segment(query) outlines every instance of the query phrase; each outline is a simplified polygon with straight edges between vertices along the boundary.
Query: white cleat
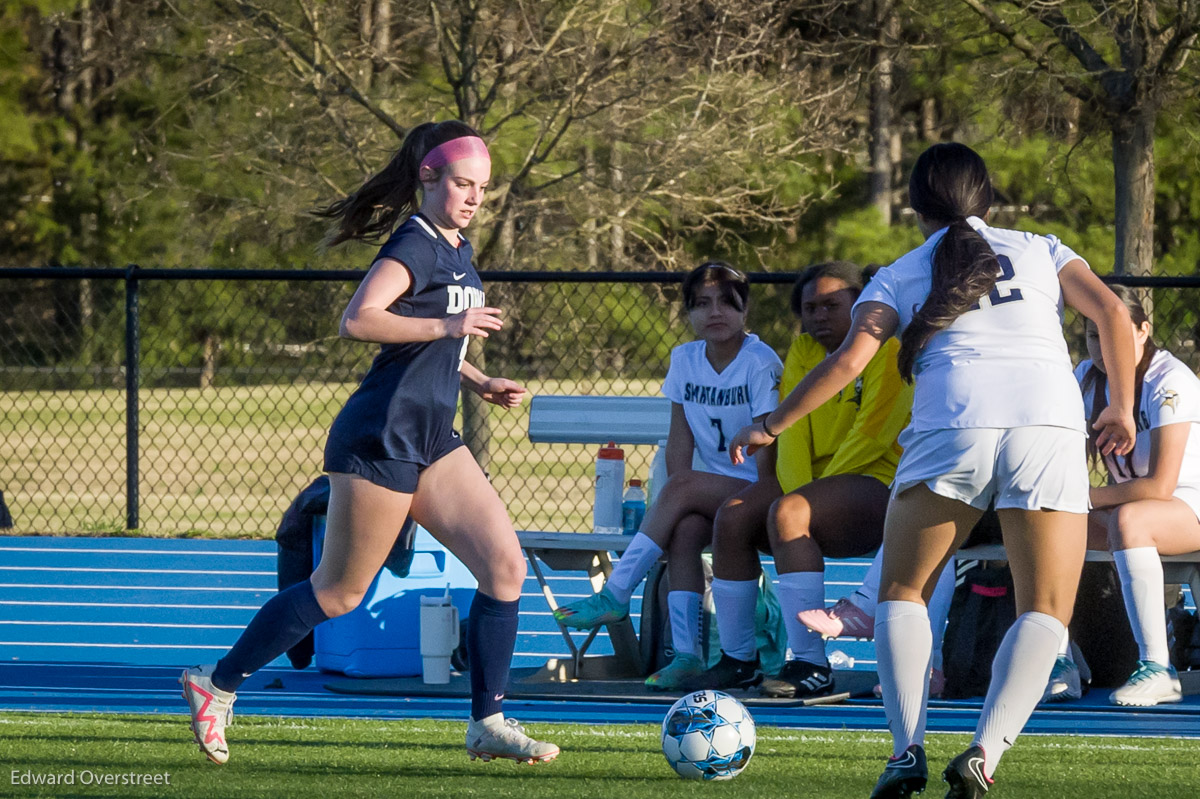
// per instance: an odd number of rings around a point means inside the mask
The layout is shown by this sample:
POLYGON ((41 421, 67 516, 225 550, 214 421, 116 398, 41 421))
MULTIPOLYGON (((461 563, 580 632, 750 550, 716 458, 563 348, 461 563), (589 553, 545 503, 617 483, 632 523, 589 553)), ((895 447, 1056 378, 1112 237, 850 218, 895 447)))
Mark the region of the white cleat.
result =
POLYGON ((1181 684, 1173 669, 1160 665, 1154 661, 1139 661, 1138 667, 1125 684, 1109 695, 1112 702, 1119 705, 1147 707, 1165 703, 1177 703, 1182 701, 1181 684))
POLYGON ((225 726, 232 721, 232 706, 236 698, 234 693, 223 691, 213 685, 211 677, 214 665, 204 665, 188 668, 183 671, 179 681, 183 688, 182 695, 189 704, 192 729, 196 743, 209 759, 218 764, 227 763, 229 752, 225 737, 225 726))
POLYGON ((466 748, 471 760, 480 759, 486 762, 496 759, 509 759, 521 763, 539 763, 553 761, 560 753, 559 747, 549 743, 537 741, 526 734, 524 728, 514 719, 504 719, 495 724, 486 724, 473 719, 469 721, 466 738, 466 748))

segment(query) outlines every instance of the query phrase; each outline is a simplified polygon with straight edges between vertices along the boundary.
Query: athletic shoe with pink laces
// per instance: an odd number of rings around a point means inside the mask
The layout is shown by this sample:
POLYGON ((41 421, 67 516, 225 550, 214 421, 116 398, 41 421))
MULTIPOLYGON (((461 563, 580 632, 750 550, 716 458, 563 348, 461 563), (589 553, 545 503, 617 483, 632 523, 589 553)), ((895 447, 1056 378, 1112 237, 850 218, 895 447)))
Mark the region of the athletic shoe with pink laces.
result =
POLYGON ((223 691, 212 684, 213 665, 201 665, 183 670, 179 681, 183 688, 182 695, 189 704, 191 719, 191 726, 195 740, 204 754, 215 763, 220 764, 227 762, 229 754, 224 731, 226 725, 232 720, 232 706, 236 698, 234 693, 223 691))
POLYGON ((832 607, 825 609, 812 609, 799 612, 796 616, 805 626, 827 638, 846 636, 858 638, 874 639, 874 618, 863 611, 846 598, 841 598, 832 607))

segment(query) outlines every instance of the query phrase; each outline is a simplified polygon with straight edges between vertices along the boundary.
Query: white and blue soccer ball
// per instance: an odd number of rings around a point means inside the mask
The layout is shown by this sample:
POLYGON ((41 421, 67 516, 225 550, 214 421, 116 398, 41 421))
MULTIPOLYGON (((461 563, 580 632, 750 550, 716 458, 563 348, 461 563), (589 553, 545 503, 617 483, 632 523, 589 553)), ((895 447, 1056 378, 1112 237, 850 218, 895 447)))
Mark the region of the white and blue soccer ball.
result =
POLYGON ((728 694, 713 690, 690 693, 675 702, 664 719, 662 729, 662 749, 667 760, 680 777, 699 780, 730 780, 745 769, 755 749, 756 733, 754 721, 742 703, 728 694))

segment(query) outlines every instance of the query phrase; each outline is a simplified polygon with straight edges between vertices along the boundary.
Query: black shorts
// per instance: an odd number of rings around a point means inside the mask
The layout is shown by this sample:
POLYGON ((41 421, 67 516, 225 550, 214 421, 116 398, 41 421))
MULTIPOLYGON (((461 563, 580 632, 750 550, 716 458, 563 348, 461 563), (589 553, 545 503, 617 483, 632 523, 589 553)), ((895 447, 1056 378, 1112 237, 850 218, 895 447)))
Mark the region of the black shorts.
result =
POLYGON ((412 494, 416 490, 421 472, 430 465, 464 444, 460 436, 451 429, 450 434, 426 442, 422 455, 409 459, 373 458, 355 447, 345 446, 331 434, 325 450, 324 468, 326 472, 355 474, 377 485, 399 493, 412 494))

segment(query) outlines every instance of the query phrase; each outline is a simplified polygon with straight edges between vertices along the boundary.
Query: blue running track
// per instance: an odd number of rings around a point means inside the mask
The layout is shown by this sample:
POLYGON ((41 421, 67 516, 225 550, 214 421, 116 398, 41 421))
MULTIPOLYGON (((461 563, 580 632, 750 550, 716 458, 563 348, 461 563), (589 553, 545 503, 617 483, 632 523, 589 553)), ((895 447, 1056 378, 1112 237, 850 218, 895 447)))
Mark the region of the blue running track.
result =
MULTIPOLYGON (((275 547, 273 542, 170 539, 0 537, 0 711, 139 713, 185 713, 176 680, 183 666, 214 660, 231 644, 256 610, 275 590, 275 547)), ((326 682, 343 678, 310 668, 295 672, 282 658, 250 679, 239 693, 238 714, 308 717, 464 719, 470 706, 466 698, 378 696, 336 694, 325 689, 326 682)), ((1142 710, 1109 706, 1103 690, 1082 700, 1037 710, 1026 729, 1028 733, 1183 737, 1200 738, 1200 695, 1187 696, 1182 704, 1142 710)), ((592 702, 582 697, 562 700, 507 700, 505 712, 528 721, 600 723, 660 723, 664 710, 661 702, 592 702)), ((802 708, 754 707, 759 724, 812 729, 886 730, 882 704, 873 700, 852 700, 843 704, 802 708)), ((532 579, 526 587, 515 666, 533 666, 566 653, 564 644, 532 579)), ((932 701, 929 714, 930 731, 965 732, 973 731, 981 701, 932 701)), ((830 599, 840 596, 861 577, 865 560, 829 563, 830 599)), ((588 584, 578 576, 550 576, 560 600, 588 593, 588 584)), ((870 642, 844 641, 837 646, 856 658, 858 668, 874 668, 870 642)), ((602 636, 592 652, 611 652, 602 636)))

